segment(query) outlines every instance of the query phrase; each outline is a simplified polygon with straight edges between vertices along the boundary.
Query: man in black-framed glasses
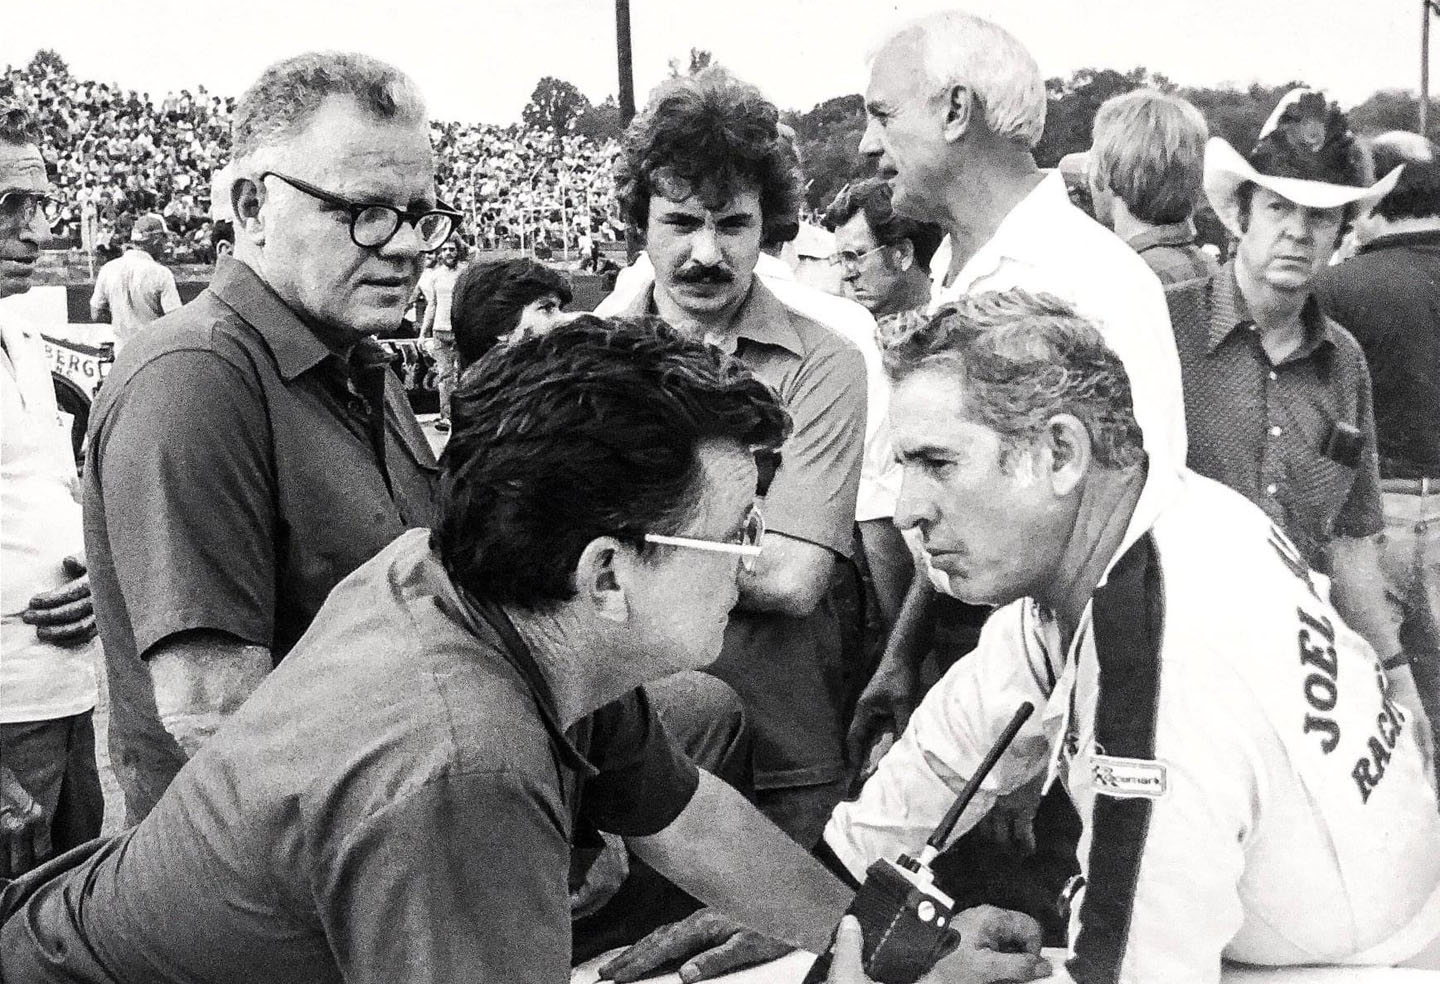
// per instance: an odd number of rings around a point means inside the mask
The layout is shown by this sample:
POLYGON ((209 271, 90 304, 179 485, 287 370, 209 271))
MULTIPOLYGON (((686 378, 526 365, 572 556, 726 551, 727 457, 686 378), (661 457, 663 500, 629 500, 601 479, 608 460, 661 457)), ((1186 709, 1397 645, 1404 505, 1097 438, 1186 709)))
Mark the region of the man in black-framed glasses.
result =
POLYGON ((146 814, 179 769, 303 635, 330 589, 406 529, 430 525, 436 460, 374 335, 398 326, 421 273, 424 255, 445 243, 460 217, 437 198, 425 106, 413 83, 393 67, 356 53, 304 54, 270 66, 240 100, 234 115, 232 205, 235 235, 234 258, 221 258, 209 289, 124 349, 93 410, 85 505, 100 628, 107 645, 113 700, 111 743, 132 824, 146 814))

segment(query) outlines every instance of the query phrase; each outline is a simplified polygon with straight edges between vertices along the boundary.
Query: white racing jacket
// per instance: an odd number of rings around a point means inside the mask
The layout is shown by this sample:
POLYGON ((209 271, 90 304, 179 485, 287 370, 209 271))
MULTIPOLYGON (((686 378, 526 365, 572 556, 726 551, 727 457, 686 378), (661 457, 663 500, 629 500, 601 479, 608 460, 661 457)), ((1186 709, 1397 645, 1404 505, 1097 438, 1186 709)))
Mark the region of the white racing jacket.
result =
POLYGON ((997 799, 1041 775, 1064 783, 1085 826, 1078 849, 1085 887, 1071 912, 1069 974, 1076 982, 1216 982, 1222 957, 1262 965, 1319 963, 1392 964, 1414 956, 1440 933, 1440 814, 1405 712, 1386 698, 1379 662, 1368 645, 1341 622, 1328 600, 1328 589, 1257 507, 1218 483, 1184 471, 1179 477, 1150 476, 1118 555, 1088 607, 1068 653, 1053 619, 1027 598, 995 612, 977 647, 933 688, 856 802, 840 805, 826 828, 825 841, 857 879, 875 859, 916 853, 1021 702, 1032 701, 1037 709, 961 820, 960 833, 975 823, 997 799))

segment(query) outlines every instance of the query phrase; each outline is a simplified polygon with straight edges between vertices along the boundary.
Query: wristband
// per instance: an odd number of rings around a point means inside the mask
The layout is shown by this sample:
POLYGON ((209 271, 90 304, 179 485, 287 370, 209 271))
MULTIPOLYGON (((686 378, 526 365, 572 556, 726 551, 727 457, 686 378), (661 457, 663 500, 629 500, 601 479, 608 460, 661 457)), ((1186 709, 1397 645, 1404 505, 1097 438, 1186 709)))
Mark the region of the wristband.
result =
POLYGON ((1382 661, 1382 666, 1384 670, 1388 671, 1415 664, 1415 657, 1402 652, 1382 661))

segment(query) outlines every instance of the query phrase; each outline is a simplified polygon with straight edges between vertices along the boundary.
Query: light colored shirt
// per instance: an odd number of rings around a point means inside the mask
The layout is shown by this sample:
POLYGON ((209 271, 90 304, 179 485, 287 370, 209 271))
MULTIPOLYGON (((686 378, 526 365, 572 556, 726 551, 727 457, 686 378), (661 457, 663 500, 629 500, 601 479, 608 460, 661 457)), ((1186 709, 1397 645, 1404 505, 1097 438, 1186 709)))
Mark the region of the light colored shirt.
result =
POLYGON ((1179 360, 1162 286, 1144 261, 1119 238, 1070 203, 1059 171, 1047 175, 1005 218, 995 232, 948 284, 943 281, 952 260, 948 237, 932 259, 933 281, 931 311, 964 295, 1017 288, 1050 293, 1075 306, 1080 314, 1091 319, 1125 366, 1131 382, 1135 412, 1152 467, 1178 472, 1186 462, 1186 435, 1179 360))
POLYGON ((458 263, 454 269, 439 265, 426 271, 420 282, 421 290, 426 298, 427 310, 434 310, 431 332, 445 338, 454 338, 451 317, 451 303, 455 284, 463 269, 458 263))
MULTIPOLYGON (((858 522, 893 517, 903 472, 894 459, 888 415, 890 386, 883 369, 874 318, 862 305, 846 298, 834 296, 798 282, 791 267, 783 260, 765 253, 760 254, 754 272, 784 306, 827 327, 856 346, 864 359, 867 391, 866 432, 855 518, 858 522)), ((654 283, 654 268, 643 251, 633 264, 618 274, 615 290, 597 308, 595 314, 605 316, 622 313, 654 283)))
POLYGON ((1373 650, 1335 614, 1325 580, 1309 572, 1296 549, 1257 507, 1232 490, 1193 473, 1152 472, 1118 550, 1067 648, 1053 614, 1026 598, 1000 609, 987 621, 979 645, 931 690, 856 802, 840 804, 825 830, 826 842, 857 879, 873 860, 917 852, 1023 700, 1037 707, 961 819, 959 833, 973 825, 1002 796, 1037 780, 1062 782, 1084 824, 1076 855, 1086 884, 1072 909, 1070 935, 1074 956, 1057 979, 1215 984, 1224 958, 1262 965, 1399 963, 1422 951, 1440 930, 1440 819, 1408 714, 1386 697, 1384 676, 1373 650))
POLYGON ((39 641, 35 628, 19 619, 33 595, 60 587, 70 579, 61 565, 66 556, 83 554, 81 510, 71 494, 75 479, 68 417, 57 410, 48 364, 39 335, 11 322, 0 322, 4 348, 0 356, 0 537, 0 609, 0 723, 51 720, 80 713, 96 706, 97 687, 90 646, 67 648, 39 641))
POLYGON ((92 310, 109 311, 115 332, 117 351, 130 341, 139 330, 153 321, 179 308, 181 303, 173 274, 142 249, 132 248, 101 268, 91 299, 92 310))

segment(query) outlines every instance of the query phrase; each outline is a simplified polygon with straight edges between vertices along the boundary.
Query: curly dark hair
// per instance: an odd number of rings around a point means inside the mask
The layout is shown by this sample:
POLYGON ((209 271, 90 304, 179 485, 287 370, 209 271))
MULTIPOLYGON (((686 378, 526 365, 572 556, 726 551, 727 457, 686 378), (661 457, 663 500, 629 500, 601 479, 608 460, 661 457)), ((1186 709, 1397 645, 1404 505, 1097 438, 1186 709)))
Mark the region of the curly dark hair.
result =
POLYGON ((1403 170, 1394 188, 1374 206, 1375 214, 1387 220, 1440 217, 1440 157, 1431 143, 1418 153, 1377 140, 1373 148, 1375 172, 1382 176, 1403 165, 1403 170))
POLYGON ((647 108, 635 118, 626 132, 615 175, 616 191, 626 220, 643 234, 646 227, 651 196, 660 191, 657 175, 667 190, 699 194, 704 201, 725 202, 748 186, 759 190, 765 244, 784 242, 795 237, 802 196, 799 161, 792 141, 779 131, 779 111, 755 87, 734 78, 722 68, 712 67, 690 77, 670 80, 657 87, 647 108))
POLYGON ((462 271, 454 285, 451 301, 451 320, 461 369, 480 358, 494 346, 500 337, 515 329, 525 306, 548 294, 554 294, 565 304, 569 304, 573 296, 569 285, 559 273, 531 259, 523 258, 471 266, 462 271))
POLYGON ((892 205, 892 188, 889 182, 879 178, 869 178, 845 186, 830 204, 824 217, 825 225, 832 230, 848 222, 857 214, 862 212, 877 243, 883 245, 894 245, 909 240, 913 246, 916 263, 922 270, 929 271, 931 260, 944 236, 944 231, 937 225, 895 214, 892 205))
POLYGON ((790 420, 777 395, 738 362, 656 319, 604 319, 586 314, 545 334, 493 349, 464 375, 452 399, 453 433, 442 456, 437 523, 430 538, 452 578, 479 598, 530 610, 544 609, 574 597, 573 575, 581 553, 598 536, 613 536, 648 554, 644 533, 677 533, 692 516, 702 492, 697 446, 707 439, 729 440, 771 455, 789 434, 790 420))
POLYGON ((933 315, 908 314, 885 321, 884 367, 896 384, 918 371, 939 367, 954 374, 964 387, 964 412, 967 418, 998 433, 1004 444, 1003 464, 1035 440, 1050 419, 1060 413, 1072 414, 1085 425, 1097 465, 1117 470, 1139 462, 1143 454, 1141 429, 1135 418, 1129 377, 1119 357, 1107 346, 1096 327, 1066 302, 1051 295, 1016 289, 967 295, 938 309, 933 315))

